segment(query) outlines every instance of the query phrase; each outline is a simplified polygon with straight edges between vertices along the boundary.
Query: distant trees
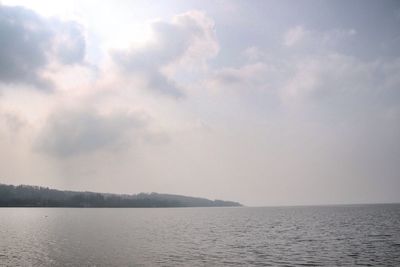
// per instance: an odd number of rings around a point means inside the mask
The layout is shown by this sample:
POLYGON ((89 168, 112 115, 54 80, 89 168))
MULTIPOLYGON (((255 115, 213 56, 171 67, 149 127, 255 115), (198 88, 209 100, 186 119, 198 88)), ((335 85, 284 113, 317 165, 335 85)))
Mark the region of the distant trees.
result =
POLYGON ((152 193, 142 193, 134 195, 125 195, 109 194, 89 192, 63 191, 52 189, 45 187, 22 185, 17 186, 0 184, 0 207, 210 207, 233 206, 242 206, 236 202, 217 200, 212 201, 204 198, 199 198, 176 195, 152 193))

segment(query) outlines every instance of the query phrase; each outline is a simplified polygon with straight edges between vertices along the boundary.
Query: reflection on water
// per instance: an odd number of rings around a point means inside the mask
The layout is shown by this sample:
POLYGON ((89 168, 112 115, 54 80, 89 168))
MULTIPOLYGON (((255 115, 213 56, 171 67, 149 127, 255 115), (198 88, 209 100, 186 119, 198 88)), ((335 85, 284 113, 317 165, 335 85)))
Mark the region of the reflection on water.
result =
POLYGON ((0 265, 44 266, 48 265, 63 266, 226 266, 257 265, 261 266, 322 265, 373 265, 400 266, 400 205, 365 205, 357 206, 301 207, 263 208, 191 208, 169 209, 80 209, 58 208, 0 208, 0 265))

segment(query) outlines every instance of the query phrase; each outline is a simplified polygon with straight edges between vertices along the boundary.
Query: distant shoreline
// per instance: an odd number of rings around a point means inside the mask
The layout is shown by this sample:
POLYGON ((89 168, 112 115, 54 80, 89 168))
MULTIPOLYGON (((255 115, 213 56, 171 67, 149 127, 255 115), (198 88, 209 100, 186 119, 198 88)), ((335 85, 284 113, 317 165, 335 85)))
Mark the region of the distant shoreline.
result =
POLYGON ((238 207, 242 206, 240 203, 232 201, 216 200, 211 200, 204 198, 186 196, 170 194, 148 193, 142 193, 129 195, 125 194, 117 194, 90 192, 70 191, 66 191, 37 186, 25 185, 19 185, 19 186, 0 184, 0 207, 51 208, 167 208, 200 207, 238 207))

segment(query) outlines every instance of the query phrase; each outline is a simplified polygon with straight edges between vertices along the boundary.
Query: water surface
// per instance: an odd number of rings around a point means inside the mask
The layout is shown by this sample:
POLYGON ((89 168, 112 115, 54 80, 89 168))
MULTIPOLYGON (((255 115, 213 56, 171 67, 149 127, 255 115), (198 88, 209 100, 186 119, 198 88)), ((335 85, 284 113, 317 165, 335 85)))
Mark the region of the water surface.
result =
POLYGON ((360 205, 353 206, 297 207, 265 208, 190 208, 136 209, 22 208, 0 208, 0 265, 25 266, 250 266, 295 266, 343 265, 400 266, 400 205, 360 205))

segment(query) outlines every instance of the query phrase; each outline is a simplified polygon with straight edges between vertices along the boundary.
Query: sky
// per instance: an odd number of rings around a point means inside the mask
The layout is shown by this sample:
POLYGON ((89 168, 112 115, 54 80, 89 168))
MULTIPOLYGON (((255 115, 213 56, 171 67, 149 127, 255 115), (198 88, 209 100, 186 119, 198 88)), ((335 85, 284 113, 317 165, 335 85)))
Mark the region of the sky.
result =
POLYGON ((253 1, 48 1, 0 0, 0 183, 40 185, 62 189, 121 193, 160 192, 237 201, 250 206, 400 202, 400 1, 343 0, 253 1))

